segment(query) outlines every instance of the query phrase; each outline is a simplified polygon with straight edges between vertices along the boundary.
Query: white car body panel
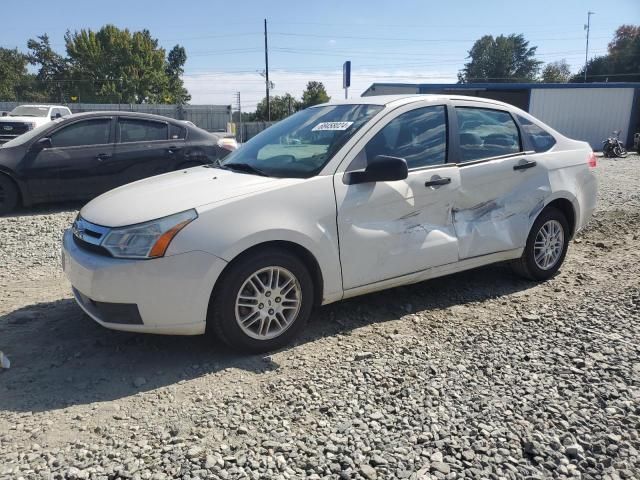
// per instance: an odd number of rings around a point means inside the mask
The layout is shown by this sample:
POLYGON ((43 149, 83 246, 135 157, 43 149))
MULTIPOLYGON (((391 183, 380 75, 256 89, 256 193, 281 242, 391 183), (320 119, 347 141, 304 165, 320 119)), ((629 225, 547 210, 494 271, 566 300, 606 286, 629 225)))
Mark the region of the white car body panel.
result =
POLYGON ((133 225, 191 209, 197 210, 198 218, 186 226, 170 243, 164 258, 149 260, 121 260, 98 256, 78 248, 67 231, 64 242, 65 270, 76 290, 96 301, 138 303, 145 325, 105 325, 110 328, 167 333, 195 334, 204 332, 210 295, 226 265, 249 249, 272 241, 305 249, 316 261, 322 279, 321 303, 326 304, 352 296, 419 281, 521 256, 531 226, 542 209, 557 198, 570 201, 575 213, 575 232, 585 226, 595 206, 597 183, 586 162, 591 150, 586 143, 567 139, 524 112, 500 102, 463 97, 417 96, 370 97, 337 103, 365 103, 386 105, 355 135, 347 141, 317 175, 308 179, 263 177, 213 168, 199 167, 146 179, 118 188, 91 201, 80 211, 83 219, 109 228, 133 225), (462 164, 451 163, 410 170, 407 180, 347 185, 343 178, 368 141, 392 119, 407 111, 429 105, 454 105, 458 103, 512 111, 542 126, 556 138, 556 145, 545 153, 528 152, 462 164), (425 187, 425 182, 439 177, 452 179, 448 185, 425 187), (514 171, 515 164, 535 159, 535 168, 514 171))

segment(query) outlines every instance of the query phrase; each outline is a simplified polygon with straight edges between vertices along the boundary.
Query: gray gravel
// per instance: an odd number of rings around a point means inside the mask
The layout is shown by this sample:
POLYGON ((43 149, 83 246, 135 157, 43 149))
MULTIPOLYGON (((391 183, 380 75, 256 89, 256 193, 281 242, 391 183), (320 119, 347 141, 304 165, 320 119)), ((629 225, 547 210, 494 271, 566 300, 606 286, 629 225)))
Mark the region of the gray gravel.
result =
POLYGON ((12 359, 12 369, 0 371, 0 478, 139 479, 295 479, 299 478, 382 479, 538 479, 555 478, 640 479, 640 158, 633 156, 617 161, 600 159, 598 170, 601 195, 594 222, 573 242, 561 273, 549 282, 535 284, 518 279, 504 266, 494 266, 339 303, 317 310, 301 342, 270 356, 238 356, 210 338, 158 337, 106 331, 87 319, 71 301, 68 284, 60 277, 58 252, 61 233, 75 215, 74 208, 40 209, 0 220, 0 349, 12 359))

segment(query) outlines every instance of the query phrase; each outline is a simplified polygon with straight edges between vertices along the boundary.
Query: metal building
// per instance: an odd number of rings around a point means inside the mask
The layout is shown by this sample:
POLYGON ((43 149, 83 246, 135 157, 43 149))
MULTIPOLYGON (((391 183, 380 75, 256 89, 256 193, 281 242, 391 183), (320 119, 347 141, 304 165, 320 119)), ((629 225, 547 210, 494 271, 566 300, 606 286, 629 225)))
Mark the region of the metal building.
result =
POLYGON ((373 83, 361 96, 393 94, 447 94, 468 95, 493 99, 512 104, 530 113, 568 137, 589 142, 592 148, 599 150, 602 146, 601 142, 615 130, 621 130, 620 138, 628 147, 632 147, 634 133, 640 131, 640 83, 589 83, 585 84, 571 83, 563 84, 521 83, 428 84, 384 83, 373 83))

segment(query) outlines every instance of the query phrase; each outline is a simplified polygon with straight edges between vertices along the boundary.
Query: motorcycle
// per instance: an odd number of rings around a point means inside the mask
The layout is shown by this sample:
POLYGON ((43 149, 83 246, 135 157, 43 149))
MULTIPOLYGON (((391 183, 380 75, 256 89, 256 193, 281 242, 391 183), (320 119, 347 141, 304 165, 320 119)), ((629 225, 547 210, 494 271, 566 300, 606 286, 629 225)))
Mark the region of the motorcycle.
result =
POLYGON ((627 153, 628 153, 619 138, 620 131, 614 131, 612 136, 603 141, 603 146, 602 150, 604 157, 609 158, 621 158, 626 157, 627 153))

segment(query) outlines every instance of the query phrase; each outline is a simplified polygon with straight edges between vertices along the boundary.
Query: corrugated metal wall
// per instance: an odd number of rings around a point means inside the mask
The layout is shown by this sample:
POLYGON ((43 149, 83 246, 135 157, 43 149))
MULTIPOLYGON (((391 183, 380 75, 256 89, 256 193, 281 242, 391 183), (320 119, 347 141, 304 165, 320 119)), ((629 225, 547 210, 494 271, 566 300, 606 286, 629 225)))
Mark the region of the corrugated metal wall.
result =
POLYGON ((628 137, 629 126, 634 97, 634 88, 626 88, 538 89, 533 88, 531 92, 529 112, 533 115, 568 137, 589 142, 593 149, 601 150, 603 141, 615 130, 621 130, 620 139, 624 142, 628 137))
MULTIPOLYGON (((154 114, 193 122, 195 125, 208 131, 226 131, 228 122, 230 122, 230 106, 224 105, 184 105, 158 104, 105 104, 73 103, 67 105, 73 113, 77 113, 95 111, 131 111, 154 114)), ((0 102, 0 111, 9 111, 19 105, 25 104, 27 102, 0 102)))

